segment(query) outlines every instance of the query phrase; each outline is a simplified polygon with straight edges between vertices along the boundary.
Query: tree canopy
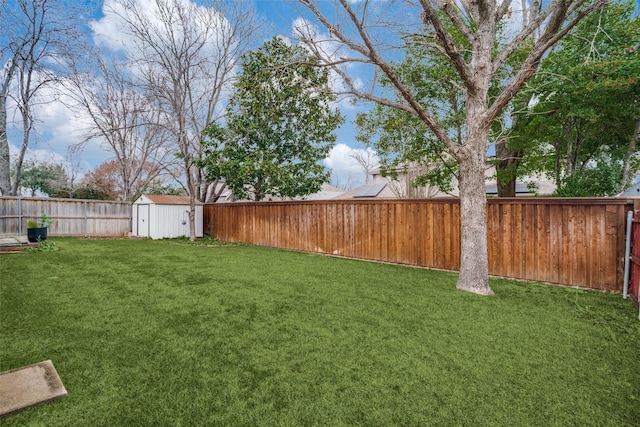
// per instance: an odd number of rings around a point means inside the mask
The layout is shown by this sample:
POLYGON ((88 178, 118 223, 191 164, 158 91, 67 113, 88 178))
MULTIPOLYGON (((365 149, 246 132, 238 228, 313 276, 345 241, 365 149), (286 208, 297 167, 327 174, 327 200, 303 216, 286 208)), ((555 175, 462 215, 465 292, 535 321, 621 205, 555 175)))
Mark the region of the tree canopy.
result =
MULTIPOLYGON (((381 170, 384 175, 395 178, 400 174, 415 178, 409 185, 432 187, 443 192, 451 192, 453 182, 457 175, 457 165, 455 159, 448 153, 445 145, 438 139, 424 122, 408 112, 385 105, 377 104, 369 112, 358 114, 355 123, 358 132, 357 139, 366 144, 373 143, 381 160, 381 170)), ((422 104, 431 108, 450 138, 459 144, 463 142, 465 129, 464 92, 454 68, 440 56, 433 55, 423 46, 408 46, 405 58, 394 65, 396 71, 422 104)), ((387 89, 394 89, 388 78, 381 78, 380 86, 387 89)), ((394 97, 399 100, 403 96, 397 92, 394 97)))
POLYGON ((204 171, 200 166, 203 153, 201 143, 204 128, 224 111, 224 100, 235 77, 235 72, 239 59, 260 36, 261 26, 250 3, 221 0, 210 0, 203 2, 196 2, 177 0, 109 0, 102 9, 106 16, 95 23, 94 28, 103 24, 107 30, 114 23, 123 35, 123 52, 127 67, 137 79, 136 84, 145 88, 145 96, 151 96, 154 116, 168 136, 168 149, 178 156, 181 171, 174 178, 179 179, 190 197, 189 220, 190 239, 195 240, 195 204, 197 200, 204 202, 210 182, 206 180, 204 171))
POLYGON ((24 162, 20 173, 20 187, 30 190, 31 196, 35 196, 41 193, 48 196, 57 197, 68 195, 71 190, 71 185, 69 181, 67 173, 61 164, 42 162, 32 160, 24 162))
POLYGON ((26 153, 33 140, 37 122, 34 111, 34 107, 54 102, 55 98, 45 91, 68 72, 80 52, 84 50, 79 21, 85 4, 68 0, 17 0, 0 2, 0 65, 0 195, 16 195, 20 186, 21 172, 26 153), (17 142, 12 140, 12 144, 18 147, 17 153, 12 154, 10 149, 9 132, 11 127, 20 128, 17 142), (13 122, 15 117, 19 117, 18 122, 13 122))
POLYGON ((519 150, 522 157, 518 174, 543 173, 555 181, 558 196, 612 196, 622 191, 630 184, 640 165, 636 147, 640 123, 640 20, 637 16, 635 2, 627 1, 615 3, 592 15, 582 22, 543 60, 538 75, 532 79, 521 95, 524 100, 533 99, 528 108, 521 109, 516 115, 517 119, 509 144, 519 150))
POLYGON ((243 199, 262 200, 268 196, 291 198, 317 192, 330 175, 320 163, 327 155, 336 139, 335 129, 344 121, 335 107, 335 95, 331 94, 328 70, 316 67, 316 62, 303 47, 291 46, 280 38, 274 37, 258 49, 246 55, 243 59, 241 73, 236 83, 227 109, 226 122, 224 126, 214 122, 206 128, 206 164, 211 177, 224 177, 237 198, 243 199))
POLYGON ((545 54, 578 23, 595 10, 604 6, 606 0, 552 0, 548 2, 534 2, 536 13, 503 41, 497 44, 503 27, 512 15, 511 1, 482 0, 438 1, 429 0, 388 2, 382 8, 377 2, 340 0, 334 3, 335 9, 328 10, 325 3, 314 0, 299 0, 312 14, 328 34, 321 34, 312 23, 302 22, 296 27, 303 41, 325 65, 342 77, 347 94, 408 113, 427 127, 456 162, 458 167, 460 197, 461 254, 460 271, 457 287, 463 290, 490 296, 487 239, 485 174, 487 150, 493 124, 500 120, 506 107, 534 74, 545 54), (434 57, 439 57, 455 71, 456 81, 464 94, 465 120, 465 135, 461 141, 452 136, 438 114, 437 107, 423 102, 410 77, 400 72, 394 65, 413 46, 423 46, 434 57), (353 71, 365 65, 373 78, 371 87, 364 87, 353 71), (381 75, 393 86, 393 96, 375 89, 381 75))

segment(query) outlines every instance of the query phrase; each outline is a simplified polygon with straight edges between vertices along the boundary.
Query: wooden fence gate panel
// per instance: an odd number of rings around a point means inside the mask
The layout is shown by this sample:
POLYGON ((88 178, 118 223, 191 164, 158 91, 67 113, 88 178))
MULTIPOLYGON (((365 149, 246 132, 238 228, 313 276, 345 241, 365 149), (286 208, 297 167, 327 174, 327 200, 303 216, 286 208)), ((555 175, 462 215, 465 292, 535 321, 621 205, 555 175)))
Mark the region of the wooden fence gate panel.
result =
POLYGON ((631 232, 631 244, 629 284, 629 293, 630 297, 636 306, 638 306, 640 300, 639 295, 640 297, 640 211, 635 211, 634 213, 631 232))

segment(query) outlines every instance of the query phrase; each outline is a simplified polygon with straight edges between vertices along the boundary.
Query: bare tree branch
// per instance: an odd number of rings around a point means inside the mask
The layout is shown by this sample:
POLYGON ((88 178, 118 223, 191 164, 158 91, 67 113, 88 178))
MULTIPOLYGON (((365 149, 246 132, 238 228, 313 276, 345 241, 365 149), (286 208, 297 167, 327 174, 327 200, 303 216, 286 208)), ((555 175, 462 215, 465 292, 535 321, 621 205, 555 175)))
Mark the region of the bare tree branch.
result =
MULTIPOLYGON (((365 56, 370 62, 381 70, 396 88, 407 103, 406 105, 391 101, 389 99, 360 91, 355 86, 353 82, 343 70, 337 66, 337 62, 322 52, 318 47, 318 42, 312 38, 308 31, 304 36, 302 41, 311 47, 321 60, 330 65, 345 81, 353 95, 375 102, 401 109, 415 115, 425 122, 434 133, 452 152, 456 152, 457 147, 437 121, 425 110, 395 72, 389 63, 382 58, 362 27, 360 22, 346 0, 341 0, 342 7, 346 10, 348 15, 366 46, 366 48, 355 43, 337 26, 331 25, 328 20, 310 0, 300 0, 302 4, 308 7, 323 25, 329 29, 330 33, 347 46, 365 56)), ((350 59, 341 58, 339 62, 356 62, 350 59)))
MULTIPOLYGON (((546 52, 561 39, 568 34, 571 29, 592 12, 602 7, 606 4, 606 0, 598 0, 586 7, 575 12, 574 17, 565 23, 570 12, 575 10, 575 7, 571 8, 566 5, 567 1, 560 1, 552 3, 559 9, 554 9, 549 15, 549 20, 546 24, 543 32, 536 41, 528 56, 511 82, 505 86, 501 93, 489 108, 484 119, 485 123, 489 123, 495 119, 502 110, 535 72, 545 52, 546 52), (560 6, 565 6, 564 10, 560 6)), ((492 68, 496 69, 495 64, 492 68)), ((577 3, 583 3, 583 0, 577 3)))
POLYGON ((12 2, 0 1, 0 26, 3 32, 3 39, 7 44, 0 46, 0 50, 3 67, 0 71, 0 193, 13 195, 17 194, 22 166, 26 152, 31 142, 35 121, 33 110, 38 102, 46 103, 52 101, 41 97, 44 88, 55 82, 60 75, 66 72, 66 66, 81 43, 82 37, 79 36, 76 5, 66 1, 40 0, 18 0, 12 2), (13 98, 21 123, 21 139, 17 158, 11 163, 7 130, 11 124, 8 120, 8 100, 13 98), (15 169, 11 178, 10 166, 13 162, 15 169))
POLYGON ((195 200, 204 201, 209 184, 197 162, 203 156, 201 141, 203 129, 211 122, 219 119, 223 112, 225 94, 234 78, 234 71, 243 53, 247 51, 257 37, 260 26, 252 10, 247 10, 245 3, 220 0, 212 1, 206 7, 176 0, 158 0, 153 3, 152 13, 137 0, 115 0, 114 5, 109 12, 122 21, 122 31, 133 38, 135 46, 127 46, 129 61, 136 66, 145 85, 155 98, 162 114, 162 121, 173 136, 176 151, 181 159, 186 188, 191 200, 190 217, 190 239, 195 239, 195 200))
MULTIPOLYGON (((430 0, 419 0, 423 10, 423 21, 426 26, 432 25, 437 39, 447 55, 450 59, 452 64, 456 69, 460 77, 470 94, 475 94, 478 89, 470 71, 455 41, 440 20, 435 9, 432 8, 430 0)), ((469 37, 469 40, 472 41, 471 35, 469 29, 465 33, 465 37, 469 37)), ((459 20, 457 25, 463 25, 459 20)))

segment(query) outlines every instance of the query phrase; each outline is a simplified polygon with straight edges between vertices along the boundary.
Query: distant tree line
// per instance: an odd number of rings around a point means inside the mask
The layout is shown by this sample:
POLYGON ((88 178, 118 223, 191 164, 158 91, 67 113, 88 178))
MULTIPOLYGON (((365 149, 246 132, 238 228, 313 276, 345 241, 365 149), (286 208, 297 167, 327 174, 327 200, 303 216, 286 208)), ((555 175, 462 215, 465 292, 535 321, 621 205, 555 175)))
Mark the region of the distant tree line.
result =
MULTIPOLYGON (((105 162, 94 170, 89 172, 76 183, 73 177, 73 173, 65 164, 42 161, 29 160, 24 163, 21 173, 20 188, 20 193, 32 196, 44 196, 62 198, 109 200, 127 201, 117 169, 119 163, 115 161, 105 162)), ((176 185, 172 185, 166 178, 159 177, 148 182, 144 186, 136 188, 132 195, 133 201, 143 194, 186 195, 186 190, 176 185)))

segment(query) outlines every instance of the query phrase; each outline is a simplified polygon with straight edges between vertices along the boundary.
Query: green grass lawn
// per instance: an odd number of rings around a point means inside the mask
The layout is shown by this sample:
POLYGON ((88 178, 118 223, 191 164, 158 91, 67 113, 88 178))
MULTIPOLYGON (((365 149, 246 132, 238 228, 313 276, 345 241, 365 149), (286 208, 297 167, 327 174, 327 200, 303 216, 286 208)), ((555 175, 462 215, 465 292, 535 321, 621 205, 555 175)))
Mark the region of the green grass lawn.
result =
POLYGON ((175 241, 55 239, 59 252, 0 255, 0 372, 51 358, 69 394, 66 398, 18 413, 0 421, 3 426, 143 426, 256 425, 483 426, 498 425, 613 426, 638 425, 640 418, 640 325, 635 307, 618 295, 492 279, 495 297, 483 297, 455 290, 456 274, 247 246, 190 245, 175 241))

